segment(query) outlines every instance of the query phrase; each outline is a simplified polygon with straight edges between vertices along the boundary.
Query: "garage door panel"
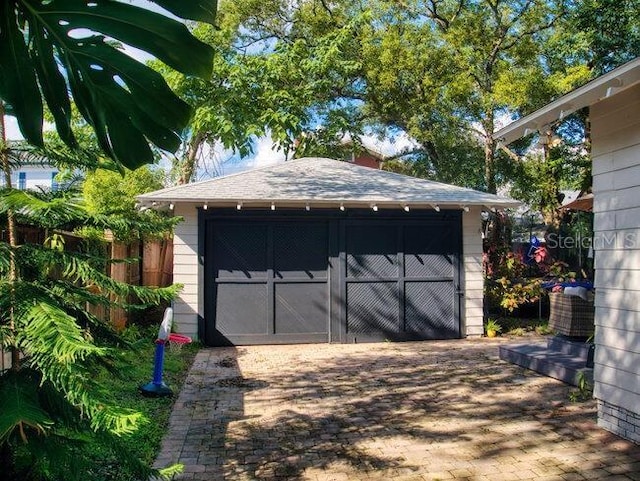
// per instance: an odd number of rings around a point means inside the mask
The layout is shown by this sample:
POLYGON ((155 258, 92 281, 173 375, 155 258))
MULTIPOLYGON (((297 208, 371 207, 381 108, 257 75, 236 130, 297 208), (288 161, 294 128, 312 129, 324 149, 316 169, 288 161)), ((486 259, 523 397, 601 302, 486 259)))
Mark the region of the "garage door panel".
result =
POLYGON ((251 284, 235 283, 233 284, 218 284, 216 291, 216 308, 215 317, 216 329, 223 334, 264 334, 268 333, 267 300, 267 284, 251 284))
POLYGON ((205 295, 212 297, 207 301, 207 340, 214 345, 287 343, 292 342, 327 342, 329 337, 328 222, 307 220, 293 222, 283 219, 279 221, 272 219, 268 222, 247 220, 239 221, 211 220, 208 229, 207 262, 210 266, 207 283, 209 290, 205 295))
POLYGON ((408 226, 404 228, 404 261, 406 277, 453 277, 456 246, 455 238, 452 227, 444 224, 425 226, 408 226))
POLYGON ((238 279, 266 279, 267 261, 267 226, 263 225, 235 224, 225 225, 214 225, 213 233, 214 257, 213 261, 216 268, 215 276, 221 280, 238 279))
POLYGON ((454 260, 453 256, 447 255, 417 254, 409 254, 405 256, 405 277, 447 277, 452 278, 454 274, 454 260))
POLYGON ((435 224, 415 225, 405 226, 403 238, 404 240, 404 252, 408 254, 419 254, 423 253, 438 254, 455 254, 457 251, 457 230, 449 223, 433 223, 435 224))
POLYGON ((274 276, 278 279, 327 279, 328 255, 328 230, 326 224, 311 224, 305 223, 297 224, 275 226, 273 236, 274 262, 274 276))
POLYGON ((294 284, 275 284, 275 334, 322 333, 327 333, 328 305, 328 287, 326 283, 298 283, 294 284))
POLYGON ((355 335, 360 334, 397 333, 399 325, 399 307, 398 288, 396 282, 368 282, 366 283, 348 283, 347 288, 346 304, 347 308, 346 316, 347 328, 347 333, 355 335))
POLYGON ((419 338, 443 339, 459 337, 459 324, 456 319, 455 312, 455 294, 452 282, 406 282, 405 287, 405 331, 419 338))
POLYGON ((347 277, 358 278, 385 278, 398 276, 398 266, 397 231, 395 227, 380 225, 354 225, 346 227, 347 259, 347 277))

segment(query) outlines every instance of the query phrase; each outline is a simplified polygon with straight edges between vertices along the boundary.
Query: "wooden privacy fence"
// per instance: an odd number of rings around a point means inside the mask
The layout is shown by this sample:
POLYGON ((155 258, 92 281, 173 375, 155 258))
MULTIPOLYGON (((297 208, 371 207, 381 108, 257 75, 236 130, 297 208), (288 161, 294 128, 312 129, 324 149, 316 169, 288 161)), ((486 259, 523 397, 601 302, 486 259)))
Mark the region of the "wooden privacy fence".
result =
POLYGON ((1 347, 0 350, 0 374, 11 367, 11 353, 9 352, 5 352, 1 347))
MULTIPOLYGON (((133 262, 114 262, 110 264, 108 273, 112 279, 134 285, 163 287, 168 286, 172 283, 173 275, 173 239, 164 239, 140 242, 136 241, 128 243, 124 243, 113 240, 110 244, 110 256, 111 260, 126 259, 140 259, 133 262)), ((128 313, 123 309, 119 307, 106 308, 105 306, 88 304, 87 308, 89 312, 103 320, 108 320, 116 329, 121 330, 126 326, 129 318, 128 313)), ((112 297, 111 301, 120 302, 116 297, 112 297)), ((126 303, 133 300, 125 299, 126 303)))
MULTIPOLYGON (((115 280, 135 285, 166 287, 171 285, 173 277, 173 241, 170 239, 123 243, 111 240, 106 247, 107 253, 111 259, 140 259, 132 262, 121 262, 111 263, 107 269, 107 274, 115 280)), ((87 304, 87 311, 104 321, 108 321, 117 329, 124 329, 129 319, 129 315, 124 309, 115 307, 111 308, 101 305, 87 304)), ((22 242, 42 243, 43 232, 37 229, 22 228, 20 233, 23 237, 22 242)), ((11 368, 11 353, 0 348, 0 373, 11 368)), ((73 240, 69 237, 67 245, 73 240)))
MULTIPOLYGON (((118 242, 112 239, 107 244, 105 253, 112 259, 139 259, 132 262, 118 262, 109 264, 106 272, 112 279, 136 285, 164 287, 171 285, 173 278, 173 240, 170 238, 161 240, 135 241, 127 243, 118 242)), ((110 308, 100 305, 87 304, 87 311, 104 321, 108 321, 117 329, 124 329, 129 318, 128 312, 121 308, 110 308)), ((18 233, 20 243, 42 243, 44 239, 44 232, 40 229, 21 226, 18 233)), ((4 350, 0 347, 0 373, 11 368, 11 353, 4 350)), ((68 247, 80 241, 77 237, 69 233, 64 233, 65 240, 68 247)))

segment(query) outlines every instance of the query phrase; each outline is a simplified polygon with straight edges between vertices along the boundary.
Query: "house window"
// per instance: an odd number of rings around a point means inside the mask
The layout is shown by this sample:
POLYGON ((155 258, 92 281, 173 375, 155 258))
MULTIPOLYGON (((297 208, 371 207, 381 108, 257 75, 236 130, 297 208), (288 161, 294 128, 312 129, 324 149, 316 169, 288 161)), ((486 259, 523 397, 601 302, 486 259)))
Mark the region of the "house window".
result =
POLYGON ((26 188, 26 172, 19 172, 18 177, 18 189, 23 190, 27 189, 26 188))
POLYGON ((59 172, 55 171, 51 173, 51 189, 52 191, 56 191, 59 189, 59 185, 56 179, 56 177, 58 173, 59 172))

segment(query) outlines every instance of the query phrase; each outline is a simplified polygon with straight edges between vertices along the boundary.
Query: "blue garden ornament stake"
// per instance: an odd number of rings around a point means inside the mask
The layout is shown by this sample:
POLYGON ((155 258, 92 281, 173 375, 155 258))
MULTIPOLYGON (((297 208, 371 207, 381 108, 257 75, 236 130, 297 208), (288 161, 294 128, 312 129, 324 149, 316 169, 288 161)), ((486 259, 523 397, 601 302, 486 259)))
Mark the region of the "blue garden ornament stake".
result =
POLYGON ((173 309, 169 306, 165 311, 162 323, 159 330, 158 337, 155 341, 156 345, 153 377, 152 381, 140 387, 140 389, 143 395, 152 397, 169 396, 174 392, 162 381, 163 373, 163 366, 165 346, 170 334, 173 316, 173 309))

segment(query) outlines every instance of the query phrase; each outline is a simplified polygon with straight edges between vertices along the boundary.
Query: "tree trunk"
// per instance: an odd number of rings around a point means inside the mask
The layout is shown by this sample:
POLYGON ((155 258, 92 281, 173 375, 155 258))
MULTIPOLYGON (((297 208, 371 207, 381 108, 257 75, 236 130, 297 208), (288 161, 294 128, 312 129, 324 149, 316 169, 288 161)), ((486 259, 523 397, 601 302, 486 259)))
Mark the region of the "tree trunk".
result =
MULTIPOLYGON (((15 259, 15 249, 18 245, 17 238, 17 230, 14 211, 8 209, 7 214, 7 228, 9 236, 9 244, 11 248, 9 256, 10 267, 9 270, 9 281, 12 286, 10 293, 11 299, 9 311, 9 330, 11 334, 12 341, 11 348, 11 369, 16 370, 20 369, 20 354, 15 342, 16 329, 14 313, 15 297, 15 292, 13 286, 17 279, 17 269, 15 259)), ((0 100, 0 162, 5 180, 5 188, 12 188, 11 171, 9 160, 5 121, 5 108, 4 103, 0 100)))
POLYGON ((493 133, 495 129, 495 118, 493 110, 489 109, 485 112, 484 118, 482 121, 482 126, 485 133, 484 143, 485 157, 485 181, 487 192, 494 194, 498 193, 497 191, 495 165, 496 147, 496 142, 493 137, 493 133))
POLYGON ((485 180, 487 192, 494 194, 497 193, 495 165, 496 144, 491 134, 485 138, 485 180))
POLYGON ((178 181, 178 185, 188 184, 193 178, 196 170, 197 156, 199 150, 206 137, 205 132, 198 132, 194 134, 189 142, 185 157, 180 168, 180 175, 178 181))

